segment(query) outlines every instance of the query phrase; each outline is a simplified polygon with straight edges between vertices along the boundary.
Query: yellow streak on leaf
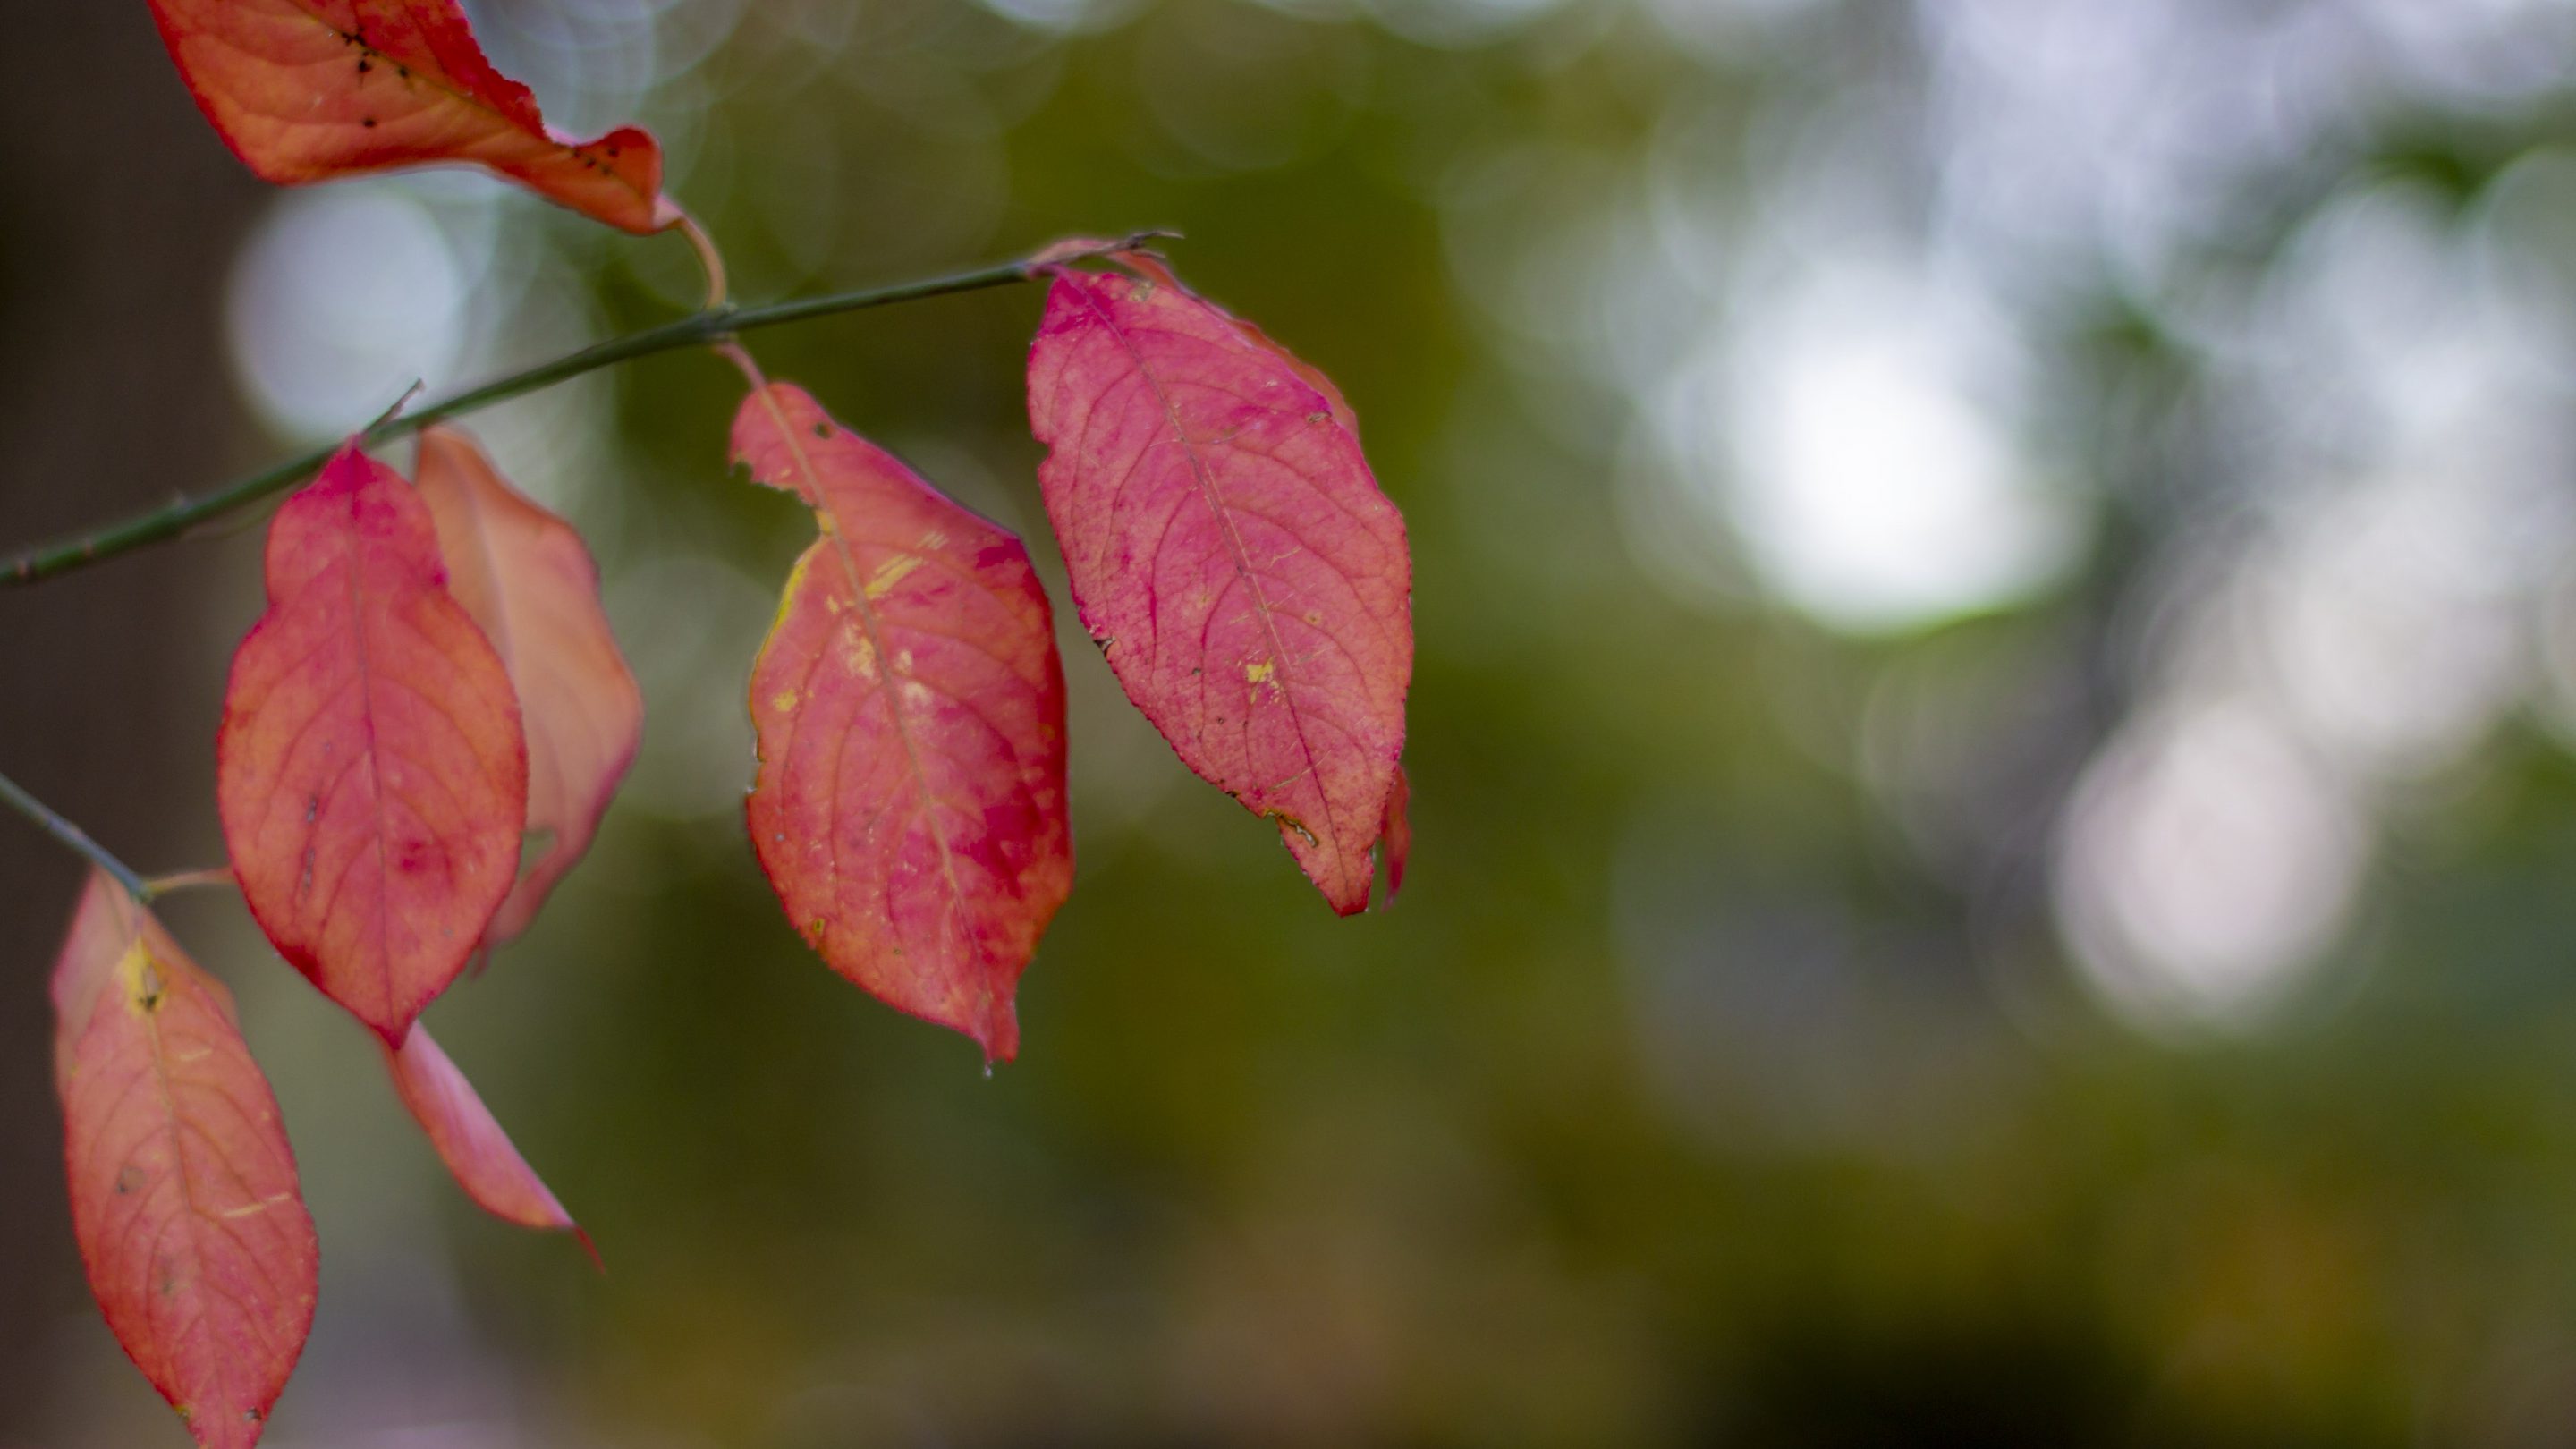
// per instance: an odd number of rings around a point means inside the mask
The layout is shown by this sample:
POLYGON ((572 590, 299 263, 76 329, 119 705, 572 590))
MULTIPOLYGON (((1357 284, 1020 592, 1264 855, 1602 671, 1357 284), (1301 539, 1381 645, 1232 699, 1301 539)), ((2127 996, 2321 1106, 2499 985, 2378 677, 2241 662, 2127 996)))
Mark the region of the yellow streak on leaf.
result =
MULTIPOLYGON (((925 561, 921 556, 912 554, 898 554, 887 559, 872 571, 864 586, 864 592, 871 601, 883 598, 905 577, 922 566, 925 561)), ((927 540, 940 538, 935 532, 925 539, 925 547, 931 546, 927 540)))

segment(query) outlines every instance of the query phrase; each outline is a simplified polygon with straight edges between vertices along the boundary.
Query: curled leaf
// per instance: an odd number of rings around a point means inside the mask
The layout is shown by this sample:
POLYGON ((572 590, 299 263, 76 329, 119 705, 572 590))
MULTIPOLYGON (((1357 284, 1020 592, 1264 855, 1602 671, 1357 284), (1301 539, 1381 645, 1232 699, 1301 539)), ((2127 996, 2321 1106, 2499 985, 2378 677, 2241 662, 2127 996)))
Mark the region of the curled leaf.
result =
POLYGON ((1050 450, 1039 475, 1082 620, 1129 696, 1193 770, 1278 826, 1294 857, 1339 913, 1363 910, 1372 891, 1372 847, 1389 826, 1413 655, 1410 558, 1401 517, 1379 489, 1358 444, 1355 419, 1331 383, 1254 328, 1182 288, 1151 258, 1129 255, 1141 278, 1058 269, 1028 365, 1032 430, 1050 450))
POLYGON ((500 658, 446 587, 430 513, 411 487, 351 444, 277 512, 265 551, 269 607, 235 652, 217 744, 218 806, 236 874, 251 912, 282 956, 395 1046, 418 1014, 462 969, 516 878, 527 796, 527 765, 518 707, 500 658))
POLYGON ((773 383, 748 398, 734 423, 733 452, 762 482, 798 493, 817 513, 823 535, 799 560, 752 676, 751 701, 761 762, 747 817, 758 856, 791 920, 833 968, 896 1007, 968 1033, 993 1060, 1016 1055, 1015 983, 1071 885, 1072 855, 1065 792, 1065 695, 1046 600, 1017 537, 947 500, 885 452, 832 422, 801 388, 773 383))
POLYGON ((397 1093, 459 1185, 476 1204, 498 1217, 526 1228, 571 1231, 597 1262, 592 1243, 510 1141, 464 1075, 417 1023, 398 1050, 380 1043, 397 1093))
POLYGON ((1403 886, 1411 843, 1409 816, 1409 779, 1399 764, 1387 801, 1382 833, 1387 859, 1387 902, 1391 904, 1403 886))
POLYGON ((207 1449, 247 1449, 256 1442, 310 1332, 318 1287, 318 1247, 273 1095, 240 1036, 229 993, 185 955, 153 918, 102 875, 92 875, 52 979, 57 1015, 57 1083, 63 1109, 73 1225, 89 1283, 117 1340, 207 1449))
POLYGON ((643 700, 601 608, 597 568, 571 525, 514 489, 465 433, 438 425, 421 433, 416 486, 434 521, 451 594, 481 628, 503 663, 519 700, 528 758, 526 830, 546 841, 485 932, 487 943, 499 945, 524 931, 556 883, 581 859, 640 742, 643 700))
POLYGON ((630 232, 653 233, 678 221, 679 211, 661 193, 662 154, 650 134, 629 126, 590 141, 574 140, 548 128, 529 90, 491 67, 456 0, 151 0, 160 31, 191 92, 222 139, 256 174, 273 183, 294 184, 427 164, 466 163, 483 166, 574 210, 630 232))

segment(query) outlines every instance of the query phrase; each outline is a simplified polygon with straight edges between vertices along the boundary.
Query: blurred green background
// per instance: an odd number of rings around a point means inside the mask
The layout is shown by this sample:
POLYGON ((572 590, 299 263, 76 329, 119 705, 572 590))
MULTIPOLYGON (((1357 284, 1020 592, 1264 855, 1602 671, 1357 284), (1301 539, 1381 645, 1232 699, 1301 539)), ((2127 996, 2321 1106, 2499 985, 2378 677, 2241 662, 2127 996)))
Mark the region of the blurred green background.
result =
MULTIPOLYGON (((807 522, 724 467, 736 378, 705 354, 663 356, 490 412, 473 425, 517 479, 585 527, 650 704, 644 753, 595 850, 534 930, 430 1018, 608 1260, 481 1218, 400 1114, 365 1037, 277 962, 231 901, 175 898, 173 926, 236 990, 297 1144, 325 1255, 317 1333, 266 1442, 280 1446, 2576 1445, 2576 5, 2519 0, 480 0, 486 45, 571 130, 645 120, 754 301, 939 272, 1077 234, 1172 226, 1179 270, 1340 380, 1416 551, 1413 877, 1393 910, 1334 920, 1262 824, 1186 775, 1079 640, 1038 504, 1019 382, 1036 289, 956 297, 758 335, 762 362, 1034 542, 1066 633, 1079 883, 1023 984, 1024 1057, 987 1079, 970 1043, 876 1006, 804 953, 742 843, 743 680, 807 522)), ((96 523, 364 423, 419 377, 441 391, 694 306, 686 247, 613 235, 469 174, 270 193, 239 170, 188 105, 138 0, 30 12, 0 124, 0 545, 96 523)), ((149 871, 215 862, 210 748, 226 653, 260 607, 247 527, 0 597, 0 763, 149 871)), ((0 832, 0 1444, 55 1449, 183 1442, 87 1303, 63 1205, 42 980, 78 871, 29 830, 0 832)))

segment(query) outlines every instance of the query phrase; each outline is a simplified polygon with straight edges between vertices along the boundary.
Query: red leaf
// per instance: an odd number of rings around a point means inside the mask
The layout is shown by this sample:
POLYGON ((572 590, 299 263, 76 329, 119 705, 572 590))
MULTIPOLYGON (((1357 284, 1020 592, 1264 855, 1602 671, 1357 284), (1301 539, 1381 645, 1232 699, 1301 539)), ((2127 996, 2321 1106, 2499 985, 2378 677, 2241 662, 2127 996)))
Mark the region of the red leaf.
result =
POLYGON ((383 1048, 396 1091, 458 1183, 475 1203, 502 1219, 531 1229, 571 1231, 597 1262, 595 1247, 517 1150, 467 1080, 421 1026, 415 1025, 400 1049, 383 1048))
POLYGON ((527 831, 551 837, 487 928, 486 941, 497 946, 524 931, 556 883, 580 860, 640 743, 643 701, 600 606, 597 570, 587 549, 572 527, 522 494, 500 476, 470 437, 449 427, 432 427, 422 432, 416 485, 434 520, 451 593, 481 628, 507 669, 520 705, 528 754, 527 831))
POLYGON ((225 837, 246 902, 282 956, 395 1046, 417 1016, 460 972, 516 877, 527 798, 527 766, 518 708, 500 658, 446 587, 430 513, 411 487, 351 444, 278 512, 269 532, 266 561, 269 607, 235 653, 218 740, 218 799, 225 837))
POLYGON ((734 423, 733 452, 763 482, 799 493, 816 511, 824 534, 798 561, 773 630, 753 671, 751 702, 762 762, 747 812, 755 849, 791 920, 835 969, 894 1006, 967 1033, 995 1060, 1016 1055, 1015 983, 1071 885, 1072 853, 1065 799, 1065 697, 1046 599, 1018 538, 946 499, 880 449, 833 423, 801 388, 774 383, 749 397, 734 423))
POLYGON ((629 126, 584 143, 549 129, 528 89, 492 69, 455 0, 152 0, 156 21, 188 87, 223 140, 256 174, 273 183, 295 184, 425 164, 476 163, 602 222, 636 233, 655 232, 678 221, 679 210, 661 195, 662 154, 650 134, 629 126))
POLYGON ((1338 912, 1363 910, 1372 886, 1371 848, 1387 827, 1412 662, 1409 556, 1401 516, 1379 490, 1358 445, 1355 420, 1328 381, 1258 331, 1174 283, 1157 263, 1129 258, 1152 271, 1146 279, 1058 270, 1031 355, 1028 386, 1034 433, 1051 450, 1039 473, 1083 621, 1130 697, 1193 770, 1280 827, 1291 852, 1338 912))
POLYGON ((310 1332, 318 1285, 317 1244, 273 1095, 239 1035, 229 993, 191 961, 153 919, 104 876, 92 875, 52 981, 57 1011, 57 1078, 66 1126, 66 1158, 74 1230, 91 1288, 120 1344, 207 1449, 248 1449, 258 1438, 310 1332))

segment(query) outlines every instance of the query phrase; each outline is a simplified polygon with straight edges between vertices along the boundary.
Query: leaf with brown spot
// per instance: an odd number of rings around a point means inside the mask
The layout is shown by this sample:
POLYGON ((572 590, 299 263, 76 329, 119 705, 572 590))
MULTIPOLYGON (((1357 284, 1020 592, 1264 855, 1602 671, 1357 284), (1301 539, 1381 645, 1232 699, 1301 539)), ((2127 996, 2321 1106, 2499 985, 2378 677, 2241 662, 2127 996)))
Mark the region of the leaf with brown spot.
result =
POLYGON ((117 1340, 207 1449, 247 1449, 254 1444, 309 1335, 318 1288, 318 1247, 272 1092, 239 1034, 229 993, 188 958, 153 918, 104 875, 92 874, 54 972, 58 1089, 64 1113, 71 1214, 88 1282, 117 1340))
POLYGON ((503 664, 470 616, 448 592, 430 513, 410 485, 351 444, 278 511, 265 550, 269 606, 235 652, 217 744, 218 806, 237 878, 253 915, 281 955, 394 1046, 422 1009, 460 973, 516 879, 527 800, 527 764, 518 706, 503 664))
POLYGON ((497 946, 523 932, 557 882, 581 859, 640 743, 643 700, 601 608, 597 568, 572 526, 521 493, 502 477, 468 434, 435 425, 422 432, 415 484, 435 523, 450 592, 480 627, 502 660, 519 700, 528 758, 527 832, 548 838, 485 932, 486 941, 497 946))
POLYGON ((816 511, 823 535, 799 560, 752 676, 751 702, 761 762, 747 817, 758 856, 791 920, 831 966, 893 1006, 968 1033, 992 1059, 1012 1059, 1018 1044, 1014 986, 1072 881, 1072 851, 1065 790, 1065 692, 1046 599, 1018 538, 945 498, 882 450, 835 424, 801 388, 774 383, 748 397, 734 423, 733 452, 761 482, 797 493, 816 511))
POLYGON ((151 0, 154 16, 185 82, 223 141, 263 180, 289 185, 442 162, 481 165, 574 210, 630 232, 650 233, 674 224, 681 213, 661 193, 662 156, 653 137, 629 126, 585 142, 549 128, 527 88, 491 67, 456 0, 151 0))

